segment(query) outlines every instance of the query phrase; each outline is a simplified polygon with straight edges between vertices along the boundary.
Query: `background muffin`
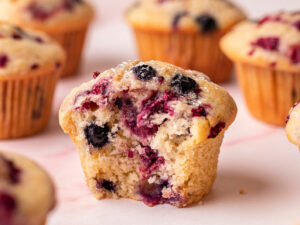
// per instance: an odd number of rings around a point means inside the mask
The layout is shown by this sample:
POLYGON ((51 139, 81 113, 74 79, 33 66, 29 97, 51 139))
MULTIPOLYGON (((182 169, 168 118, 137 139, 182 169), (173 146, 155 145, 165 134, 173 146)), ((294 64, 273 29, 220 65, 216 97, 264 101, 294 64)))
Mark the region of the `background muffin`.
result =
POLYGON ((0 139, 14 138, 26 136, 36 133, 44 129, 47 124, 51 110, 52 100, 56 84, 61 72, 63 66, 65 62, 65 55, 63 49, 55 42, 47 36, 41 33, 22 29, 18 27, 0 22, 0 97, 1 101, 0 110, 0 139))
POLYGON ((174 0, 170 1, 148 0, 140 0, 133 5, 127 12, 127 20, 133 28, 135 34, 141 60, 150 60, 155 59, 172 63, 179 66, 189 69, 194 69, 205 73, 215 82, 223 82, 229 80, 232 70, 232 64, 221 52, 218 44, 221 37, 234 25, 245 18, 245 14, 238 8, 229 2, 221 0, 213 0, 209 1, 203 0, 174 0))
POLYGON ((2 225, 45 225, 47 214, 55 207, 55 196, 54 185, 48 174, 39 166, 30 160, 20 155, 6 152, 0 152, 0 220, 2 225))
POLYGON ((89 187, 98 199, 107 198, 129 198, 142 201, 149 206, 167 203, 181 208, 200 200, 211 188, 215 179, 219 152, 225 131, 235 119, 237 109, 231 96, 222 88, 214 84, 205 76, 197 71, 185 70, 167 63, 156 61, 142 62, 136 61, 124 62, 116 68, 104 72, 95 79, 73 90, 63 103, 60 110, 60 125, 76 144, 89 187))
POLYGON ((66 51, 68 60, 65 67, 62 75, 66 76, 75 74, 78 68, 87 30, 90 23, 93 17, 93 11, 90 5, 85 0, 2 0, 0 3, 0 20, 1 20, 16 24, 23 27, 40 30, 47 33, 49 35, 62 45, 66 51))
POLYGON ((246 100, 249 110, 256 118, 269 123, 277 125, 284 125, 286 117, 292 105, 300 99, 300 13, 281 12, 265 16, 261 20, 254 22, 244 22, 240 24, 231 32, 224 37, 221 42, 221 46, 226 55, 235 62, 238 79, 246 100))
POLYGON ((296 144, 299 148, 300 150, 300 104, 299 106, 300 101, 298 101, 292 108, 288 117, 287 116, 286 132, 287 136, 292 143, 296 144))

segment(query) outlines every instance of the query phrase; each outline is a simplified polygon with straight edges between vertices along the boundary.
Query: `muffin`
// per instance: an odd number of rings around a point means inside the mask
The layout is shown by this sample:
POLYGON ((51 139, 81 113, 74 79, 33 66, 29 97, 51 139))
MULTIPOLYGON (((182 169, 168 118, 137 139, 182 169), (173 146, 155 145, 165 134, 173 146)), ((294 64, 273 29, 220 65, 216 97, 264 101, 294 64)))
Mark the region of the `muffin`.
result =
POLYGON ((87 31, 90 23, 93 17, 93 11, 91 6, 84 0, 0 0, 0 20, 5 21, 19 25, 19 26, 42 31, 49 35, 63 46, 67 54, 67 61, 62 76, 67 76, 75 74, 78 69, 87 31))
POLYGON ((54 185, 48 174, 39 166, 30 160, 20 155, 7 152, 0 152, 0 219, 1 225, 45 225, 47 214, 55 207, 55 196, 54 185))
POLYGON ((143 62, 139 61, 128 61, 115 68, 101 73, 94 73, 95 79, 74 89, 64 101, 60 109, 59 116, 60 125, 76 144, 89 187, 97 199, 110 198, 128 198, 141 201, 150 206, 167 203, 179 207, 184 207, 200 200, 211 188, 215 180, 219 151, 225 131, 235 118, 237 109, 234 101, 224 89, 214 84, 205 76, 197 71, 185 70, 170 64, 154 61, 143 62))
POLYGON ((213 82, 224 82, 229 80, 232 72, 232 64, 226 56, 221 51, 218 44, 221 37, 232 28, 231 27, 245 18, 244 12, 228 1, 220 0, 171 0, 140 0, 133 5, 128 11, 126 16, 129 23, 133 28, 141 60, 159 60, 168 62, 187 69, 192 69, 200 71, 208 75, 213 82))
POLYGON ((252 21, 244 22, 236 26, 233 31, 224 36, 221 41, 221 47, 225 54, 235 62, 236 71, 240 86, 244 94, 248 108, 254 117, 267 123, 281 126, 285 125, 285 120, 292 105, 300 99, 300 13, 281 12, 268 15, 257 21, 252 21))
POLYGON ((300 104, 299 106, 300 101, 298 101, 292 108, 288 117, 287 116, 286 132, 287 136, 290 141, 298 146, 300 150, 300 104))
POLYGON ((34 134, 43 130, 46 126, 50 115, 53 96, 56 84, 60 76, 65 60, 65 55, 63 49, 55 42, 47 36, 41 33, 22 29, 18 27, 0 22, 0 97, 1 101, 0 108, 0 139, 18 138, 34 134))

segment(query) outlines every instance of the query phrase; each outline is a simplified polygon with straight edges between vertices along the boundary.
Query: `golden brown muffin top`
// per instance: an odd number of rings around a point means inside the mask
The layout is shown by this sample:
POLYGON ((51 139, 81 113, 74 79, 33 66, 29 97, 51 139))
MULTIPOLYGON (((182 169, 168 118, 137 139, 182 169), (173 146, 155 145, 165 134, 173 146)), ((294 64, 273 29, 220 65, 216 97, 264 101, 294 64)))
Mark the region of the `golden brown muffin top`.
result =
POLYGON ((57 30, 55 31, 61 30, 74 29, 74 27, 80 27, 85 26, 90 22, 93 17, 93 10, 90 4, 84 0, 0 0, 0 20, 1 20, 27 27, 44 30, 57 30))
POLYGON ((300 71, 300 12, 280 12, 272 14, 266 16, 257 21, 253 21, 243 22, 235 27, 233 31, 228 33, 221 41, 221 47, 227 56, 229 56, 232 60, 256 65, 285 71, 298 72, 300 71))
POLYGON ((244 19, 245 19, 245 15, 242 10, 228 1, 222 0, 139 0, 127 11, 127 19, 132 26, 136 28, 159 31, 173 31, 198 32, 207 33, 217 29, 226 29, 231 26, 244 19))
POLYGON ((46 70, 56 68, 58 68, 64 64, 65 60, 65 54, 63 50, 59 45, 46 35, 40 32, 25 29, 12 25, 4 23, 0 23, 0 76, 23 75, 31 74, 39 72, 41 70, 46 70))

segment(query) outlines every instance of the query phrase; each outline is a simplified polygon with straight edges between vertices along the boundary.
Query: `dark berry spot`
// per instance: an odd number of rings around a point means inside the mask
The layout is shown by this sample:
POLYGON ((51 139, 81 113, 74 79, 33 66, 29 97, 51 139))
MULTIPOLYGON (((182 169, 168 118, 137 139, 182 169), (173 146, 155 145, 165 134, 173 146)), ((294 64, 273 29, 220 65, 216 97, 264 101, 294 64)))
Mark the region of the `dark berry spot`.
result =
POLYGON ((174 17, 172 23, 172 27, 175 31, 176 30, 181 19, 183 17, 187 15, 187 12, 179 12, 181 13, 177 13, 174 17))
POLYGON ((133 72, 136 74, 137 78, 138 79, 144 81, 148 81, 152 79, 152 78, 156 76, 156 70, 152 67, 148 65, 144 65, 146 64, 138 66, 137 66, 133 68, 133 72))
POLYGON ((78 109, 86 111, 87 110, 96 111, 99 107, 95 102, 91 101, 88 101, 84 102, 81 106, 81 107, 75 109, 78 109))
POLYGON ((93 77, 94 79, 98 77, 100 74, 101 73, 97 71, 93 73, 93 77))
POLYGON ((174 76, 171 82, 171 86, 175 92, 176 93, 179 95, 182 95, 187 94, 191 92, 195 92, 198 86, 196 82, 196 81, 189 77, 185 76, 181 74, 178 74, 174 76))
POLYGON ((20 34, 14 33, 12 36, 13 39, 17 40, 21 40, 23 38, 20 34))
POLYGON ((300 20, 299 20, 295 22, 294 25, 300 32, 300 20))
POLYGON ((1 224, 6 225, 6 224, 11 225, 9 224, 14 224, 12 221, 13 217, 12 219, 13 214, 17 207, 15 199, 9 194, 1 192, 0 195, 0 218, 1 224))
POLYGON ((144 153, 142 154, 140 154, 140 159, 144 167, 140 168, 141 172, 148 174, 150 174, 164 164, 165 162, 164 158, 160 156, 158 156, 158 151, 156 150, 151 149, 149 146, 145 146, 144 149, 144 153))
POLYGON ((56 62, 55 65, 57 69, 61 67, 61 62, 56 62))
POLYGON ((35 70, 39 68, 39 65, 35 63, 35 65, 34 63, 31 67, 31 70, 35 70))
POLYGON ((260 47, 267 50, 273 51, 277 51, 279 47, 280 41, 281 40, 277 37, 263 37, 265 38, 260 38, 255 41, 256 42, 250 43, 255 47, 260 47))
POLYGON ((106 189, 104 190, 111 192, 115 192, 116 190, 116 185, 111 181, 105 179, 101 179, 101 180, 96 179, 96 188, 100 190, 102 189, 106 189))
POLYGON ((296 46, 291 46, 289 52, 289 57, 292 64, 296 64, 300 63, 300 45, 294 45, 296 46))
POLYGON ((225 128, 226 124, 223 122, 219 122, 218 124, 210 129, 210 133, 208 137, 209 138, 213 138, 217 137, 220 132, 225 128))
POLYGON ((197 108, 193 108, 192 111, 192 117, 206 117, 208 114, 205 107, 204 106, 200 106, 197 108))
POLYGON ((158 79, 158 81, 161 85, 164 81, 164 77, 163 76, 159 76, 158 79))
POLYGON ((211 15, 207 14, 204 14, 199 16, 195 19, 197 23, 200 28, 202 33, 205 33, 213 31, 217 29, 218 29, 218 25, 215 19, 211 15))
POLYGON ((8 170, 8 176, 10 180, 10 181, 12 184, 16 184, 20 182, 21 170, 18 168, 16 166, 13 161, 12 161, 8 159, 2 155, 0 155, 0 160, 2 160, 5 164, 8 170))
POLYGON ((123 104, 122 99, 118 98, 115 100, 115 101, 114 105, 118 107, 119 110, 121 110, 123 106, 123 104))
POLYGON ((162 203, 164 203, 164 200, 162 196, 162 192, 163 188, 168 187, 168 181, 164 180, 163 180, 159 183, 151 183, 151 184, 146 180, 139 185, 139 189, 138 194, 140 194, 142 197, 144 202, 149 205, 153 206, 162 203))
POLYGON ((43 39, 39 37, 35 37, 34 40, 39 43, 44 43, 43 39))
POLYGON ((258 26, 260 26, 268 22, 282 22, 282 19, 280 15, 274 15, 276 16, 272 15, 268 15, 262 18, 262 19, 258 21, 258 26))
POLYGON ((93 123, 92 123, 84 129, 84 133, 86 138, 88 142, 89 145, 90 143, 93 147, 97 147, 98 148, 102 147, 108 143, 109 139, 108 140, 109 128, 107 124, 106 124, 102 127, 99 126, 93 123))
POLYGON ((6 66, 9 60, 7 56, 8 55, 3 54, 1 55, 0 56, 0 68, 2 68, 6 66))

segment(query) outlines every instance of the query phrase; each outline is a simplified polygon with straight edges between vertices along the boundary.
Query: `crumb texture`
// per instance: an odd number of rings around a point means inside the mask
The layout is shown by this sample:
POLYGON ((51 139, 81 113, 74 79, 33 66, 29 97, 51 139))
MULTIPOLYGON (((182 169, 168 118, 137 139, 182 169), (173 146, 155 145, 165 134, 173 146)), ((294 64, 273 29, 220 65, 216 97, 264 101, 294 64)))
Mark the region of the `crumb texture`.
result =
POLYGON ((139 61, 129 61, 102 73, 94 73, 94 79, 73 90, 65 100, 61 107, 59 115, 61 128, 71 136, 72 140, 76 143, 88 185, 97 198, 129 198, 142 201, 149 206, 166 203, 179 207, 183 207, 200 200, 203 196, 209 192, 215 178, 220 146, 223 138, 224 132, 233 121, 237 111, 234 101, 224 89, 214 84, 204 75, 196 71, 184 70, 169 64, 156 61, 143 62, 139 61))

